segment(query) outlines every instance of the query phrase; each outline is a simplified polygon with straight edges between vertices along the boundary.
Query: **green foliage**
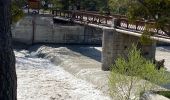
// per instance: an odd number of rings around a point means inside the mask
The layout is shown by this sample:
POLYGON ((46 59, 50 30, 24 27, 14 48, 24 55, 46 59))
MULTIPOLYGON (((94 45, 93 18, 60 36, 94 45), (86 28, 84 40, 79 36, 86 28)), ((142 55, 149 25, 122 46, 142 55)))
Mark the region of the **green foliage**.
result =
POLYGON ((157 23, 154 25, 156 29, 164 31, 167 35, 170 35, 170 4, 170 0, 109 0, 110 2, 110 8, 112 8, 112 11, 115 13, 126 15, 128 16, 130 20, 135 20, 141 18, 145 20, 151 20, 157 23))
POLYGON ((165 69, 157 70, 156 71, 155 64, 141 56, 141 54, 140 50, 137 50, 136 46, 133 45, 131 49, 129 51, 127 58, 123 57, 119 57, 115 62, 116 63, 112 66, 112 70, 109 79, 111 95, 117 100, 132 100, 139 99, 140 94, 147 91, 148 90, 153 90, 157 88, 155 85, 155 84, 159 85, 170 81, 169 80, 168 76, 165 73, 165 69))
POLYGON ((20 8, 26 5, 28 1, 29 0, 12 0, 12 4, 14 4, 18 6, 20 8))
POLYGON ((140 43, 144 45, 151 45, 152 44, 154 40, 151 40, 150 37, 151 36, 155 33, 149 31, 149 29, 154 28, 154 26, 150 25, 145 25, 145 30, 144 30, 142 35, 140 39, 140 43))
POLYGON ((78 7, 79 6, 81 10, 96 11, 100 11, 106 9, 107 5, 107 1, 105 0, 61 0, 63 1, 59 0, 51 0, 51 1, 54 5, 55 7, 53 8, 57 8, 67 10, 69 9, 69 6, 73 7, 74 6, 78 7))
POLYGON ((84 9, 89 10, 93 10, 93 11, 97 10, 97 5, 98 1, 96 0, 84 0, 81 2, 81 6, 82 5, 84 9))
POLYGON ((129 2, 128 4, 129 0, 109 0, 109 6, 112 12, 116 14, 120 14, 125 15, 126 14, 128 9, 128 6, 129 2))
POLYGON ((166 96, 164 97, 170 98, 170 91, 159 91, 158 94, 161 95, 166 96))
POLYGON ((170 24, 170 0, 144 0, 140 1, 142 0, 136 0, 139 1, 132 4, 130 4, 129 12, 129 16, 130 15, 137 18, 137 17, 144 18, 146 20, 153 20, 157 23, 155 23, 155 27, 158 29, 162 29, 164 32, 169 33, 170 31, 170 26, 165 26, 168 24, 170 24))
POLYGON ((13 0, 11 8, 12 16, 12 22, 15 23, 16 22, 24 16, 24 14, 20 6, 17 5, 17 2, 14 2, 13 0))
POLYGON ((82 0, 81 3, 82 9, 84 9, 92 11, 104 11, 107 7, 107 0, 82 0))
POLYGON ((53 9, 61 9, 63 6, 61 2, 59 1, 61 0, 51 0, 51 2, 53 5, 53 9))

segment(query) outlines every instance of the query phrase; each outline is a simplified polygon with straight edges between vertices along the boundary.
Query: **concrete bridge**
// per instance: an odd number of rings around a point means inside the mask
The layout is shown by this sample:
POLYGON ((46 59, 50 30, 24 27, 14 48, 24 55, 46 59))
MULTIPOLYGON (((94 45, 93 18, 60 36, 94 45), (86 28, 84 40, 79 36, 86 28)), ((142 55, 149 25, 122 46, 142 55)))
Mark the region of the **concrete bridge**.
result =
MULTIPOLYGON (((152 24, 152 22, 136 21, 136 23, 129 23, 126 17, 124 16, 117 15, 111 16, 102 15, 98 13, 94 12, 88 12, 64 11, 54 10, 50 16, 46 15, 28 15, 26 16, 16 24, 13 28, 13 37, 15 41, 18 41, 29 44, 38 43, 53 43, 62 44, 60 43, 69 44, 102 44, 103 49, 102 52, 102 69, 104 70, 108 70, 110 69, 110 65, 114 63, 115 59, 120 55, 125 55, 127 54, 127 50, 134 42, 134 44, 138 44, 140 40, 140 37, 142 32, 145 28, 145 24, 152 24)), ((156 40, 157 41, 158 41, 170 43, 170 37, 162 31, 153 28, 149 30, 157 34, 154 35, 150 38, 154 40, 152 44, 146 45, 140 45, 141 50, 143 56, 149 59, 155 59, 156 40)))

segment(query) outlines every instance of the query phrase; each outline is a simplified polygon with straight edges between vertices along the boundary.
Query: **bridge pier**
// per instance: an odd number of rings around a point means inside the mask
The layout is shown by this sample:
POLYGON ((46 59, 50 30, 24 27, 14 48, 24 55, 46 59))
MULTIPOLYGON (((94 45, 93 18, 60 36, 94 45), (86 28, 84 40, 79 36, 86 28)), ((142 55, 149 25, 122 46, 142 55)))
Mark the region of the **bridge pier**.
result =
MULTIPOLYGON (((120 56, 126 56, 128 52, 128 47, 129 49, 132 45, 133 44, 138 44, 139 42, 140 37, 138 37, 126 34, 120 33, 115 30, 111 29, 103 29, 103 33, 102 48, 103 46, 102 51, 102 70, 106 71, 109 70, 110 70, 111 65, 114 64, 116 59, 120 56)), ((150 45, 138 45, 141 50, 141 53, 145 58, 150 59, 155 59, 156 43, 157 42, 154 42, 150 45)))

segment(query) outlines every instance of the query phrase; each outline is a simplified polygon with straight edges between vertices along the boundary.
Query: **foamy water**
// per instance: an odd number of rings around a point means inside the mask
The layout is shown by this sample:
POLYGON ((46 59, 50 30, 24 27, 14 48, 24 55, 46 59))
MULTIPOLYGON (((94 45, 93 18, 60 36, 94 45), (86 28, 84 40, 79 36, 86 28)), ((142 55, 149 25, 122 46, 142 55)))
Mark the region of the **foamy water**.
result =
POLYGON ((24 51, 15 51, 16 57, 16 63, 18 82, 18 100, 110 100, 110 97, 104 96, 101 91, 97 90, 95 86, 83 80, 77 78, 63 69, 59 66, 56 66, 46 59, 38 58, 29 55, 28 52, 23 50, 24 51))

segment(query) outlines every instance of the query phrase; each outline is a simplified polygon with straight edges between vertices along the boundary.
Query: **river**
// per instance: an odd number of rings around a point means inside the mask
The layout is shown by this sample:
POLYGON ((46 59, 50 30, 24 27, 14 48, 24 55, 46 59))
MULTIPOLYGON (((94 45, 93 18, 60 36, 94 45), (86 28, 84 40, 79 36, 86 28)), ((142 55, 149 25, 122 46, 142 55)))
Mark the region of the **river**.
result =
POLYGON ((19 51, 15 51, 16 59, 16 66, 18 81, 18 100, 110 100, 110 97, 106 96, 104 96, 102 92, 96 88, 97 87, 88 82, 77 78, 68 72, 66 71, 61 67, 53 64, 47 59, 42 58, 38 58, 32 54, 25 50, 21 50, 19 51))

